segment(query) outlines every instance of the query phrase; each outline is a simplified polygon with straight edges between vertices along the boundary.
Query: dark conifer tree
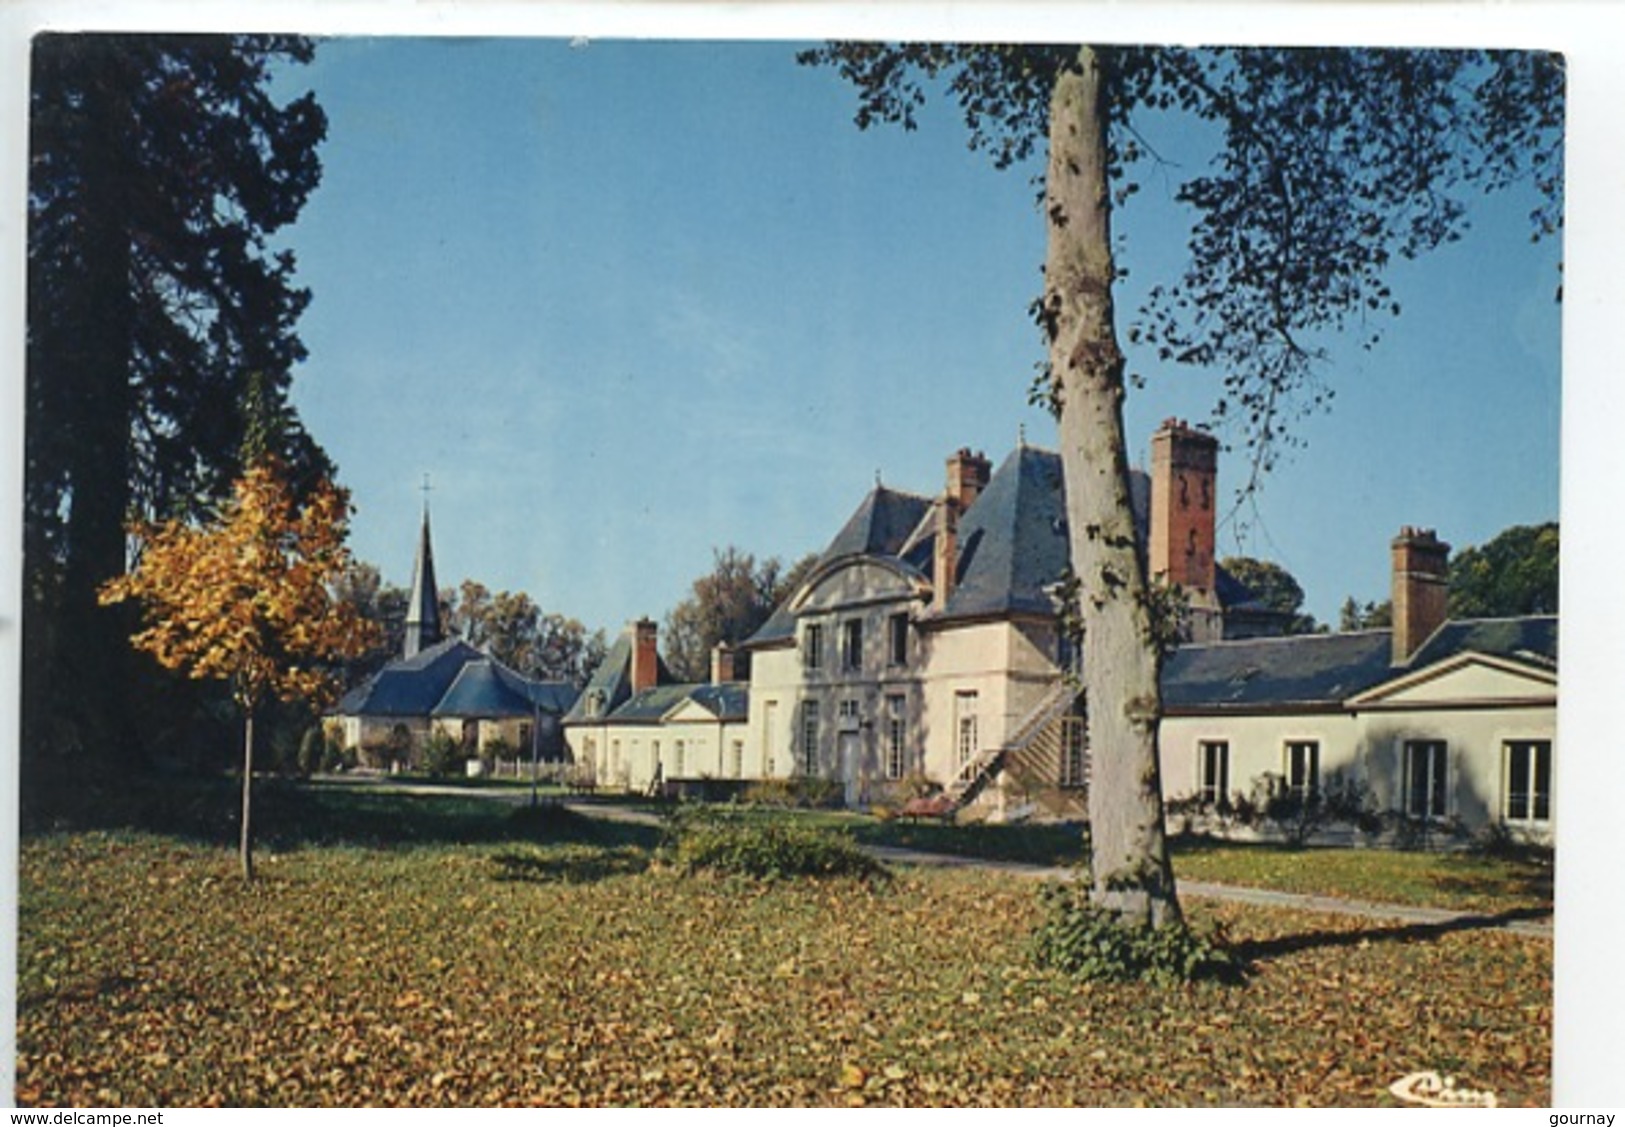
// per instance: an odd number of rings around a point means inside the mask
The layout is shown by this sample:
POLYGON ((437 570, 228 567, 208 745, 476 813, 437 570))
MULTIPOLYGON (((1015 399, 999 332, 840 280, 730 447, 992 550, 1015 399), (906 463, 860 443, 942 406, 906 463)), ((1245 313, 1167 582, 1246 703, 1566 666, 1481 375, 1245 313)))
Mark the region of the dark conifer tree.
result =
MULTIPOLYGON (((124 613, 96 607, 95 589, 127 567, 126 522, 133 516, 193 515, 209 509, 240 471, 248 414, 242 407, 251 377, 262 381, 259 400, 284 411, 291 368, 305 355, 294 326, 310 295, 294 284, 294 259, 272 239, 295 219, 318 181, 326 118, 310 93, 281 105, 269 93, 273 69, 312 58, 313 43, 297 37, 46 34, 33 42, 31 91, 26 419, 24 755, 99 754, 117 762, 133 737, 163 726, 128 724, 132 691, 124 613)), ((310 476, 331 468, 319 447, 290 415, 282 437, 284 458, 310 476)))

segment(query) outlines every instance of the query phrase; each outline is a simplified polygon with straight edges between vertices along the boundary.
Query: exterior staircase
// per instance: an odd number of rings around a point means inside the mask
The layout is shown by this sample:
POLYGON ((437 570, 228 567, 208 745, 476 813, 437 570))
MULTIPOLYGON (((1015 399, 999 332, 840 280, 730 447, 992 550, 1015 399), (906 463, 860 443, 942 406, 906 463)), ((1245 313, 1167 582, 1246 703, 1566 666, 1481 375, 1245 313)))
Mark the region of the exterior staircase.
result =
POLYGON ((1071 679, 1062 676, 1039 700, 1003 744, 983 749, 965 763, 944 789, 944 796, 950 805, 945 814, 955 812, 973 800, 997 773, 1006 758, 1022 753, 1054 722, 1069 710, 1081 690, 1071 679))

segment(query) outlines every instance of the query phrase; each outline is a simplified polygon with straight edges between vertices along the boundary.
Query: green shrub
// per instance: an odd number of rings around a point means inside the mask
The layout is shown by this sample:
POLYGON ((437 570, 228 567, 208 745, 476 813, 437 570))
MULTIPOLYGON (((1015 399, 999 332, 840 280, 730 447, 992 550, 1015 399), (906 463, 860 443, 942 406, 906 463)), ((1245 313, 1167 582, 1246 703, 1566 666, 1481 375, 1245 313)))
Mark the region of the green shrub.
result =
POLYGON ((744 803, 791 808, 840 808, 845 804, 845 787, 841 780, 807 776, 796 776, 791 778, 761 780, 746 787, 742 796, 744 803))
POLYGON ((480 759, 485 763, 488 771, 493 763, 517 759, 518 753, 515 745, 502 735, 497 735, 486 742, 480 753, 480 759))
POLYGON ((688 875, 703 870, 762 879, 780 879, 805 876, 875 878, 887 875, 884 866, 861 850, 849 836, 824 829, 729 818, 709 813, 693 813, 701 808, 682 808, 671 820, 672 851, 678 870, 688 875))
POLYGON ((1038 891, 1046 912, 1033 937, 1035 962, 1087 981, 1144 981, 1172 984, 1204 980, 1239 981, 1245 970, 1240 960, 1227 948, 1221 928, 1206 934, 1182 924, 1148 927, 1124 924, 1115 913, 1089 903, 1087 887, 1046 881, 1038 891))
POLYGON ((423 768, 427 774, 438 776, 448 776, 457 773, 463 759, 463 752, 459 743, 444 731, 437 729, 429 735, 423 746, 423 768))

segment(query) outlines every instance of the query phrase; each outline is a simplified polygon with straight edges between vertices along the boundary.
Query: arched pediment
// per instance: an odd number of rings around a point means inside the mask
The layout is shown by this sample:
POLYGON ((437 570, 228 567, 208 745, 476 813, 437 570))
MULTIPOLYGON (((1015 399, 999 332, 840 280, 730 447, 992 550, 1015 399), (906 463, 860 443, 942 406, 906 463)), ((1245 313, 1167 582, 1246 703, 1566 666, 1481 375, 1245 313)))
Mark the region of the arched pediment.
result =
POLYGON ((821 565, 808 577, 792 601, 790 609, 795 614, 882 602, 899 601, 928 596, 931 588, 924 577, 906 565, 888 559, 858 555, 837 558, 821 565))

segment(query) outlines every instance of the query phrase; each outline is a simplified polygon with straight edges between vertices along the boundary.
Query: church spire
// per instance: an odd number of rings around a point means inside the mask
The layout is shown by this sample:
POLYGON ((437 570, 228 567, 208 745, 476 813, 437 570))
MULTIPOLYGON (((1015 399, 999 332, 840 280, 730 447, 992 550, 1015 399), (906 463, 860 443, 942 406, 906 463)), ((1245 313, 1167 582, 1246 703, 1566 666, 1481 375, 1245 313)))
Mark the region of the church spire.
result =
POLYGON ((441 641, 442 634, 433 562, 427 494, 429 487, 426 475, 424 487, 425 496, 420 540, 415 559, 405 625, 404 657, 409 658, 441 641))

